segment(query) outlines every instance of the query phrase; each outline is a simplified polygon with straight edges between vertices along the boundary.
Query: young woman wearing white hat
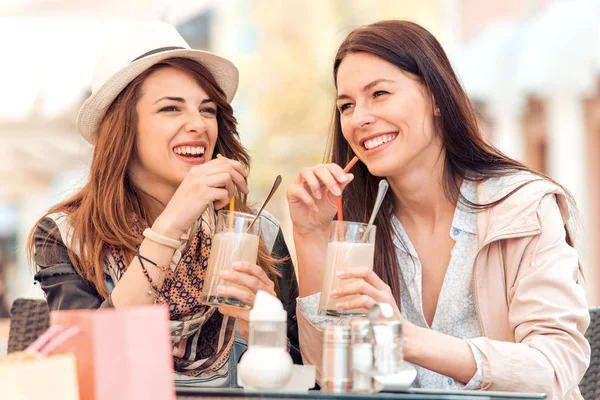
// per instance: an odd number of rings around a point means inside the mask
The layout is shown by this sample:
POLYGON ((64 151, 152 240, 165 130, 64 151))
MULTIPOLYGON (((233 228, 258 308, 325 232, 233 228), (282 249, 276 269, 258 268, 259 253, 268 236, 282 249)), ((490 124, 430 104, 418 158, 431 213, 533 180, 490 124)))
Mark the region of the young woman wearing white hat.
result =
MULTIPOLYGON (((238 71, 230 61, 208 52, 192 50, 175 29, 164 23, 140 23, 104 49, 94 73, 91 95, 82 106, 77 121, 78 130, 95 147, 88 182, 75 196, 51 208, 32 230, 29 246, 38 271, 35 277, 45 291, 50 309, 71 309, 132 306, 163 302, 170 307, 175 372, 194 377, 194 382, 214 386, 231 385, 233 365, 237 360, 235 341, 235 320, 242 338, 247 335, 247 310, 204 307, 198 303, 211 243, 211 228, 216 210, 228 204, 233 195, 237 211, 250 211, 245 201, 250 157, 240 143, 230 102, 238 87, 238 71)), ((295 314, 296 280, 288 251, 276 221, 268 215, 261 225, 263 236, 259 248, 258 265, 240 264, 224 279, 249 288, 252 293, 263 290, 280 296, 288 312, 288 334, 293 355, 298 360, 295 314)), ((252 307, 254 296, 228 286, 222 292, 252 307)))

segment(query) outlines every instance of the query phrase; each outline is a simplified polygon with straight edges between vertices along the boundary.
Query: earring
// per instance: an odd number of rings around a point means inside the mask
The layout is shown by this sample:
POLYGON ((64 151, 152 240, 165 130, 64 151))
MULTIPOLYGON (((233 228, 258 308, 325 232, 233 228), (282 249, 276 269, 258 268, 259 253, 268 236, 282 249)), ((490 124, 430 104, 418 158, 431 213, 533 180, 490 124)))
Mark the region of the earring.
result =
POLYGON ((440 109, 441 108, 437 107, 435 108, 435 112, 439 114, 440 113, 440 109))

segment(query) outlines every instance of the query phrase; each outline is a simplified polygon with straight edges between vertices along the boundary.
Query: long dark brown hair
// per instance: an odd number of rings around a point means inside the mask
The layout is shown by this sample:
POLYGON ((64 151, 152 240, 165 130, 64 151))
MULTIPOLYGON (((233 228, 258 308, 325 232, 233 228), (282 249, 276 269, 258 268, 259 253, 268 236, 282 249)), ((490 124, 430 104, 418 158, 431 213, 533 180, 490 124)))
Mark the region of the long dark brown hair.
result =
MULTIPOLYGON (((136 78, 121 92, 109 107, 99 127, 88 182, 78 193, 52 208, 34 225, 28 240, 29 257, 33 260, 35 250, 34 233, 41 220, 51 213, 63 212, 67 214, 73 229, 72 242, 78 249, 86 249, 78 255, 69 248, 69 257, 77 273, 94 286, 102 297, 108 297, 108 292, 105 281, 104 260, 108 250, 114 246, 124 250, 127 264, 131 262, 141 239, 131 225, 131 215, 135 215, 142 224, 149 226, 154 222, 149 210, 149 202, 156 200, 135 184, 129 175, 129 164, 135 154, 135 142, 138 120, 136 105, 140 97, 143 83, 148 76, 161 69, 169 67, 186 72, 201 86, 217 106, 218 138, 213 152, 238 161, 248 169, 250 165, 250 157, 240 142, 236 119, 224 93, 208 69, 197 62, 186 58, 171 58, 154 65, 136 78)), ((277 286, 277 260, 271 257, 262 238, 259 244, 258 263, 277 286)), ((236 211, 251 212, 246 203, 246 196, 236 191, 236 211)), ((44 253, 47 249, 37 249, 44 253)))
MULTIPOLYGON (((436 121, 436 132, 441 138, 444 153, 443 188, 446 197, 453 203, 460 202, 476 210, 484 210, 499 204, 526 184, 521 185, 499 200, 486 204, 476 204, 463 197, 460 191, 459 182, 466 178, 480 182, 492 177, 506 176, 519 171, 527 171, 558 184, 549 178, 508 157, 494 147, 483 140, 472 105, 460 84, 442 47, 433 35, 421 26, 407 21, 389 20, 375 23, 352 31, 340 46, 334 60, 333 75, 337 88, 337 72, 342 61, 349 53, 369 53, 389 62, 418 79, 433 96, 441 115, 436 121)), ((377 231, 374 266, 375 272, 389 285, 398 304, 400 304, 399 267, 393 244, 394 231, 392 226, 393 196, 388 194, 376 219, 377 231)), ((343 210, 346 220, 367 221, 374 204, 380 178, 370 174, 366 166, 360 162, 351 170, 355 177, 351 186, 366 189, 344 191, 343 210)), ((335 108, 327 156, 332 163, 344 166, 354 157, 354 153, 342 133, 339 110, 335 108)), ((565 188, 559 185, 564 190, 570 202, 574 204, 573 198, 565 188)), ((567 243, 574 246, 571 236, 567 228, 567 243)))

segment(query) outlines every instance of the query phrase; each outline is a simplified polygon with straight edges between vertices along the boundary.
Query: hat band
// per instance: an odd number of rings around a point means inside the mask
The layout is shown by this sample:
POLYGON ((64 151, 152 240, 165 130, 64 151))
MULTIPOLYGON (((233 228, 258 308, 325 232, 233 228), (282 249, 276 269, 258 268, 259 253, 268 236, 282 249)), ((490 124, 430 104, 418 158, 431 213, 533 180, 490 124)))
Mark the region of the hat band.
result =
POLYGON ((163 47, 155 49, 152 50, 143 54, 131 61, 131 63, 132 63, 138 60, 157 53, 173 50, 185 50, 185 48, 181 47, 173 46, 169 46, 171 47, 163 47))

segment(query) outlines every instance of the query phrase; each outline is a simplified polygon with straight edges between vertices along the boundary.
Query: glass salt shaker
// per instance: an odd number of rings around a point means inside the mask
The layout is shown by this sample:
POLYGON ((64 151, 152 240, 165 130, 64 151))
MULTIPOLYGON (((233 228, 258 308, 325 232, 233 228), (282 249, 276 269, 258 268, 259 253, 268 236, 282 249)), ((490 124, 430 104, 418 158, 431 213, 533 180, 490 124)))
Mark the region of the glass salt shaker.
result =
POLYGON ((351 342, 351 334, 350 327, 345 325, 327 325, 324 330, 323 343, 322 371, 321 384, 323 391, 337 393, 350 392, 352 389, 352 365, 350 348, 351 342))
POLYGON ((371 332, 370 322, 365 319, 358 319, 351 322, 352 338, 352 370, 353 392, 371 392, 373 389, 372 381, 373 357, 373 338, 371 332))
POLYGON ((377 375, 392 375, 398 372, 403 362, 402 335, 402 325, 400 321, 385 321, 381 323, 373 326, 374 344, 373 343, 374 361, 374 368, 377 375))

